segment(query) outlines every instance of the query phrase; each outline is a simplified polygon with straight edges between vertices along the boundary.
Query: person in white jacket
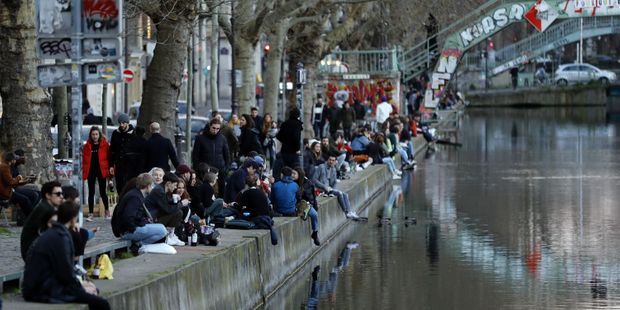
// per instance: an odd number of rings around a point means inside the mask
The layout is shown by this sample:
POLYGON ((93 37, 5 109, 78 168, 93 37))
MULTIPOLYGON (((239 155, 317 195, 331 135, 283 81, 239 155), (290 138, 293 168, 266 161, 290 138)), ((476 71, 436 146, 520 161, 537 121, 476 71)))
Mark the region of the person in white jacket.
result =
POLYGON ((382 102, 376 107, 376 118, 377 124, 381 124, 385 122, 386 121, 393 110, 392 106, 387 101, 387 97, 383 96, 381 99, 382 102))

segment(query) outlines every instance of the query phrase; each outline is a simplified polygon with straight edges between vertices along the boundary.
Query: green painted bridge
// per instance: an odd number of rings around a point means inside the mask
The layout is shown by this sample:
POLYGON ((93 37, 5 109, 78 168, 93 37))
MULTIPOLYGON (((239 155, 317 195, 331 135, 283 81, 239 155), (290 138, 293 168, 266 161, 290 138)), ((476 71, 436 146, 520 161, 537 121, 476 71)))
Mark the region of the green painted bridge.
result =
MULTIPOLYGON (((530 1, 492 0, 441 30, 435 35, 404 51, 398 49, 377 51, 337 52, 340 54, 328 56, 320 69, 322 73, 354 76, 372 67, 373 72, 399 72, 403 81, 407 81, 428 71, 431 82, 425 94, 425 106, 431 108, 435 107, 468 50, 507 27, 512 23, 528 21, 541 32, 496 52, 497 65, 490 70, 495 74, 500 73, 515 64, 521 62, 563 45, 574 42, 579 39, 579 22, 576 18, 584 18, 583 38, 620 32, 620 5, 617 0, 598 1, 594 0, 560 0, 530 1), (354 65, 350 65, 344 60, 345 55, 357 59, 354 65), (602 1, 606 6, 599 6, 602 1)), ((464 64, 468 66, 480 64, 479 56, 473 55, 465 57, 464 64)))

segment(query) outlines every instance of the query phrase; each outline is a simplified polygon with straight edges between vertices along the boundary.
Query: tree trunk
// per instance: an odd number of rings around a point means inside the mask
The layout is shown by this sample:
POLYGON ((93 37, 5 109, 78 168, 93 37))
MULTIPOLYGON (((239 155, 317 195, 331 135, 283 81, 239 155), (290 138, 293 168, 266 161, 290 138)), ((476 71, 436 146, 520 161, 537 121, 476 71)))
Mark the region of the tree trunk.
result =
POLYGON ((212 29, 210 41, 211 56, 210 61, 210 68, 209 72, 210 78, 210 87, 211 105, 212 111, 219 111, 219 92, 217 76, 218 76, 219 37, 219 27, 218 19, 219 7, 216 7, 212 19, 211 23, 212 29))
POLYGON ((0 132, 0 148, 4 151, 12 151, 19 148, 24 150, 27 158, 25 167, 21 169, 22 174, 41 173, 41 181, 47 181, 53 179, 52 142, 50 131, 52 112, 50 95, 37 85, 36 66, 38 62, 35 53, 34 1, 23 1, 1 0, 0 5, 0 61, 0 94, 3 106, 3 120, 0 132))
POLYGON ((283 22, 275 26, 277 28, 268 33, 268 41, 271 46, 271 48, 267 57, 267 66, 265 75, 263 78, 265 86, 264 89, 264 113, 270 113, 275 120, 277 120, 278 116, 277 110, 279 93, 279 86, 281 74, 281 63, 284 47, 284 43, 285 33, 288 28, 288 22, 283 21, 283 22))
POLYGON ((165 18, 157 24, 157 43, 152 61, 147 70, 147 78, 144 84, 144 90, 142 96, 142 102, 138 124, 146 128, 151 121, 160 122, 162 135, 174 141, 174 135, 176 128, 176 116, 175 108, 182 84, 182 77, 187 57, 187 46, 190 34, 191 22, 186 19, 175 19, 165 18))
MULTIPOLYGON (((303 117, 304 129, 303 133, 305 138, 309 138, 314 137, 314 133, 312 123, 312 116, 314 103, 314 99, 316 95, 316 84, 315 65, 316 64, 312 63, 305 66, 306 74, 306 83, 304 86, 304 102, 303 117)), ((320 136, 315 138, 321 138, 320 136)))
POLYGON ((68 158, 68 146, 65 139, 68 133, 68 128, 66 116, 68 115, 68 107, 69 103, 67 93, 67 87, 63 86, 53 88, 53 95, 52 99, 55 106, 55 110, 57 117, 57 126, 58 130, 57 139, 56 143, 58 151, 58 158, 68 158))
POLYGON ((242 85, 236 85, 236 97, 239 104, 239 114, 244 114, 249 113, 251 107, 255 106, 256 82, 256 64, 254 56, 256 42, 249 41, 244 38, 239 36, 240 37, 235 37, 235 56, 235 68, 242 71, 242 85))

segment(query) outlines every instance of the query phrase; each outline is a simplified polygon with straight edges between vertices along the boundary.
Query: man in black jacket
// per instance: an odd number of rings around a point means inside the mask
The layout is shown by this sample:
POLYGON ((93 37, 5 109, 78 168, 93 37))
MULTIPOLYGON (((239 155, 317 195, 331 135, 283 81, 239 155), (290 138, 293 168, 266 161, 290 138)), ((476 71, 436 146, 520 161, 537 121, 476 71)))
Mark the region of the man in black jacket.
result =
POLYGON ((301 114, 299 109, 295 108, 289 112, 289 119, 282 123, 281 127, 276 137, 282 144, 280 155, 280 159, 283 161, 282 166, 294 167, 301 165, 299 156, 300 154, 301 134, 303 129, 303 124, 300 118, 301 114))
POLYGON ((177 167, 179 163, 175 149, 170 139, 163 137, 160 133, 160 123, 154 122, 150 124, 151 137, 147 140, 146 147, 146 164, 145 166, 147 171, 155 167, 161 168, 166 172, 170 171, 169 159, 172 163, 173 167, 177 167))
POLYGON ((110 142, 110 155, 109 159, 110 169, 110 174, 115 176, 116 186, 120 191, 124 188, 125 184, 129 179, 128 177, 129 167, 127 161, 127 148, 134 136, 133 134, 134 128, 133 126, 129 124, 129 115, 123 113, 118 116, 119 128, 113 132, 110 142))
POLYGON ((150 193, 153 182, 152 176, 147 173, 142 173, 136 179, 136 188, 129 191, 122 197, 116 208, 119 208, 118 212, 119 218, 119 231, 122 239, 137 242, 144 244, 152 244, 164 238, 168 233, 164 225, 152 223, 152 218, 144 205, 145 196, 150 193))
MULTIPOLYGON (((180 207, 182 202, 179 195, 174 194, 177 188, 180 179, 174 174, 169 172, 164 175, 162 183, 155 186, 152 190, 146 197, 144 203, 155 221, 167 227, 168 233, 166 239, 166 244, 174 246, 182 246, 186 244, 177 238, 174 232, 175 227, 177 227, 181 224, 183 217, 183 212, 180 207)), ((187 200, 183 203, 187 204, 187 200)))
POLYGON ((196 136, 192 153, 192 161, 194 166, 194 170, 198 171, 198 167, 200 163, 205 163, 212 167, 217 168, 219 173, 218 178, 218 186, 220 190, 220 198, 225 186, 225 178, 231 161, 230 154, 227 142, 223 135, 220 132, 222 125, 219 118, 213 118, 209 123, 207 128, 204 129, 202 134, 196 136))
POLYGON ((57 212, 58 222, 52 224, 51 228, 45 231, 33 244, 27 255, 24 273, 22 292, 24 299, 28 301, 48 303, 87 303, 90 309, 110 309, 109 303, 104 299, 86 292, 76 277, 73 260, 74 256, 74 246, 68 228, 77 225, 78 206, 71 202, 66 202, 59 207, 57 212))

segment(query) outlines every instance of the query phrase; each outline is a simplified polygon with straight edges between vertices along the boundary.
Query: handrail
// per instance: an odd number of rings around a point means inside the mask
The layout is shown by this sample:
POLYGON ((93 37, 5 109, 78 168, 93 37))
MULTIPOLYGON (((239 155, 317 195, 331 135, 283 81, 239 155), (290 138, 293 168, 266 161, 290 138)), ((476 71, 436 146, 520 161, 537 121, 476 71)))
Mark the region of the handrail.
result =
MULTIPOLYGON (((495 52, 495 63, 503 64, 518 58, 524 53, 533 53, 542 49, 549 45, 560 41, 570 35, 580 31, 580 23, 579 19, 568 19, 552 26, 544 32, 529 36, 518 42, 500 49, 495 52)), ((613 27, 620 24, 618 21, 619 17, 613 16, 604 16, 598 17, 583 17, 583 29, 587 31, 598 29, 605 27, 613 27)), ((468 66, 481 66, 482 59, 479 53, 469 53, 465 56, 464 63, 468 66)))

